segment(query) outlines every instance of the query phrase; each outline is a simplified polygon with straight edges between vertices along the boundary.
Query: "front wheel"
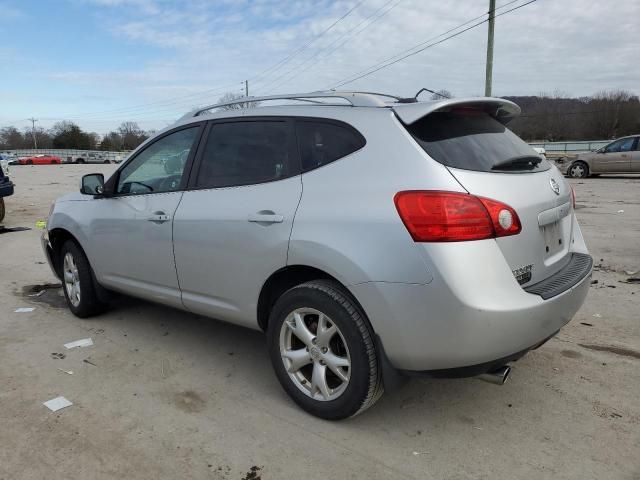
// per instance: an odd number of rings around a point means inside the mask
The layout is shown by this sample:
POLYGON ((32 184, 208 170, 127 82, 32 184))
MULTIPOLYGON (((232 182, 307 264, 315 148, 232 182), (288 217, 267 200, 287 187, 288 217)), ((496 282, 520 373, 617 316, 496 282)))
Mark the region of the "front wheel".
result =
POLYGON ((574 178, 586 178, 589 174, 589 170, 587 164, 581 161, 576 161, 569 167, 568 171, 569 177, 574 178))
POLYGON ((100 301, 97 295, 89 262, 84 253, 73 240, 68 240, 63 245, 60 253, 61 269, 63 284, 63 289, 67 304, 73 314, 81 318, 85 318, 96 315, 103 312, 106 308, 106 304, 100 301))
POLYGON ((288 290, 277 301, 270 315, 268 330, 268 337, 271 360, 277 377, 284 389, 299 406, 313 415, 330 420, 342 419, 359 414, 374 404, 383 393, 383 386, 375 350, 373 335, 363 313, 346 291, 335 282, 320 280, 305 283, 288 290))

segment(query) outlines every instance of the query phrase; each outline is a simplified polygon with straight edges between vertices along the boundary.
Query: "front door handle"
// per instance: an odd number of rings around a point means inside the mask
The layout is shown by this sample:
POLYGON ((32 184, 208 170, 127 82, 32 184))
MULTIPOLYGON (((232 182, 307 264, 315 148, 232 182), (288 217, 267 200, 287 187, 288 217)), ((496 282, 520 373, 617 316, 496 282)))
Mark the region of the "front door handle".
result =
POLYGON ((155 213, 146 219, 149 221, 157 224, 161 224, 166 222, 170 220, 169 216, 164 212, 162 211, 153 212, 155 213))
POLYGON ((248 221, 258 223, 282 223, 285 218, 281 215, 275 214, 275 212, 268 210, 267 210, 248 215, 248 221))

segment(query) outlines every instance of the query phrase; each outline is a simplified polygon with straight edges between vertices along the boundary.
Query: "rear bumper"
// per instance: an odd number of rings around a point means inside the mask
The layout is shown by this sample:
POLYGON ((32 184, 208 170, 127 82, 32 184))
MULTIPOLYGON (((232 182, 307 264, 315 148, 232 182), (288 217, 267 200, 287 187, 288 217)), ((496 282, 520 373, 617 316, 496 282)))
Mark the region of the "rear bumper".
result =
POLYGON ((394 368, 415 373, 419 372, 441 376, 471 376, 490 370, 492 366, 516 359, 554 335, 571 320, 583 303, 589 289, 591 273, 590 266, 581 278, 565 291, 546 300, 539 295, 526 292, 517 283, 508 269, 510 280, 496 272, 484 271, 474 273, 483 278, 485 282, 477 282, 473 272, 459 272, 453 285, 437 277, 429 285, 374 282, 352 285, 351 290, 365 310, 379 338, 387 358, 394 368))

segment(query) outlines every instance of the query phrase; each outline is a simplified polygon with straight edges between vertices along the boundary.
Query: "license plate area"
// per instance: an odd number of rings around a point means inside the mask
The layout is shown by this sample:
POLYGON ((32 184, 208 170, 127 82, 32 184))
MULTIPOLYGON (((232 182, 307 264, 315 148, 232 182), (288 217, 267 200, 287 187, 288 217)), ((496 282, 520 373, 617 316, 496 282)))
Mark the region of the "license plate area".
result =
POLYGON ((561 252, 565 249, 561 222, 559 221, 543 226, 542 230, 545 246, 545 250, 544 255, 546 259, 555 255, 561 252))

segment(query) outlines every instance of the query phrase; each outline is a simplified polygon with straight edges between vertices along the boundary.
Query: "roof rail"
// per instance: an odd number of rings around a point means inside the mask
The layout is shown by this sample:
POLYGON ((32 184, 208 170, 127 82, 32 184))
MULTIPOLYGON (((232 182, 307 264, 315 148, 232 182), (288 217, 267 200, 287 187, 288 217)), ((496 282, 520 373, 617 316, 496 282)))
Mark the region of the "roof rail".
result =
POLYGON ((245 103, 258 102, 276 100, 293 100, 326 105, 337 105, 315 100, 313 99, 319 99, 334 98, 346 100, 351 106, 358 107, 382 107, 388 105, 378 97, 385 97, 397 100, 400 98, 392 95, 371 92, 339 91, 321 91, 306 93, 276 95, 256 97, 242 97, 232 101, 215 104, 202 107, 188 113, 185 117, 195 117, 215 108, 245 103))

